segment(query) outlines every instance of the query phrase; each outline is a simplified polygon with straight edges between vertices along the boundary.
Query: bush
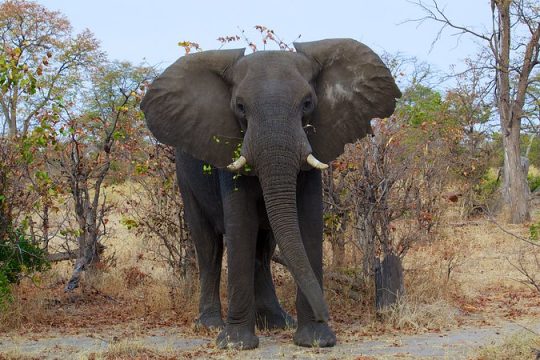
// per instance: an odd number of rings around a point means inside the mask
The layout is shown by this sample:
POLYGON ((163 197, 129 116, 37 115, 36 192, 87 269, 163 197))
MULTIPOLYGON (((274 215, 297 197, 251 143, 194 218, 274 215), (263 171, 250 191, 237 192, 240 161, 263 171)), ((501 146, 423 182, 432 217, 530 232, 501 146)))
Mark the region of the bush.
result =
POLYGON ((529 187, 531 192, 533 192, 539 189, 540 189, 540 175, 536 176, 533 174, 529 173, 528 177, 528 181, 529 187))
POLYGON ((51 266, 46 259, 44 251, 29 241, 21 230, 14 231, 8 231, 5 239, 0 239, 0 308, 4 307, 11 298, 11 285, 19 282, 22 275, 30 274, 34 272, 46 271, 51 266))
POLYGON ((501 179, 496 173, 494 169, 491 169, 483 175, 480 184, 478 188, 478 194, 485 197, 488 197, 495 193, 499 188, 501 184, 501 179))
POLYGON ((501 179, 498 175, 495 169, 491 168, 482 176, 478 184, 474 187, 475 201, 476 205, 485 206, 494 196, 501 185, 501 179))

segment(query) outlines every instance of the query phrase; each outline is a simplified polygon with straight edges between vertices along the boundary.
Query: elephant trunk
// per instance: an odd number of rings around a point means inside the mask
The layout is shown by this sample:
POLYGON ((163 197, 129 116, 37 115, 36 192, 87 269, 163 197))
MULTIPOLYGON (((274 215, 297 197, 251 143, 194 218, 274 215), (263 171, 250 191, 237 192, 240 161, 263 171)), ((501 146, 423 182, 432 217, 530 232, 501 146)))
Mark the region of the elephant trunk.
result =
POLYGON ((297 185, 297 178, 302 160, 306 158, 302 150, 302 146, 298 147, 299 142, 289 130, 284 129, 282 134, 276 135, 282 129, 274 129, 271 136, 265 139, 258 139, 256 143, 260 145, 253 157, 256 161, 255 165, 263 192, 268 218, 279 248, 297 284, 307 299, 313 311, 315 320, 322 322, 328 321, 328 310, 323 295, 322 289, 312 268, 302 241, 298 218, 296 197, 297 185))

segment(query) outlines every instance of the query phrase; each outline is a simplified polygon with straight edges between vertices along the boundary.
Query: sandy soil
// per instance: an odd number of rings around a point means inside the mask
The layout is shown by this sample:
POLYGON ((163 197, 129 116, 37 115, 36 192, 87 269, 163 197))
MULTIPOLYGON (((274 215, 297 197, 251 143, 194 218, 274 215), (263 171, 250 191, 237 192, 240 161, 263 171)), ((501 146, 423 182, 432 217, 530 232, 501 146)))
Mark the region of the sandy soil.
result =
POLYGON ((515 322, 502 322, 495 326, 479 328, 462 328, 444 332, 415 335, 390 335, 363 337, 347 340, 330 349, 303 349, 292 344, 290 333, 261 336, 259 349, 249 351, 222 351, 215 348, 211 337, 185 337, 174 328, 164 328, 151 331, 144 335, 136 335, 124 337, 116 337, 117 328, 103 329, 98 333, 66 334, 44 333, 33 339, 15 336, 0 336, 0 354, 15 356, 15 355, 48 359, 91 358, 95 355, 108 351, 116 343, 124 343, 123 347, 139 347, 147 349, 150 353, 154 352, 155 357, 198 358, 272 359, 283 358, 306 359, 324 359, 415 358, 468 359, 482 346, 501 342, 504 338, 517 332, 532 330, 540 333, 540 319, 522 320, 515 322))

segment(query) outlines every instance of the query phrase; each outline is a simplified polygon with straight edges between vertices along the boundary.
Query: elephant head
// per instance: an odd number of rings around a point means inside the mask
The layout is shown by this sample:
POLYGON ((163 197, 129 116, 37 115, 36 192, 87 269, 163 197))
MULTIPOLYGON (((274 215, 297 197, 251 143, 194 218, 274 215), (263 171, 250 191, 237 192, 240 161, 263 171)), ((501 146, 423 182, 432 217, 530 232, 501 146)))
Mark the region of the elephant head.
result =
POLYGON ((176 147, 221 169, 229 164, 229 169, 238 170, 247 162, 259 178, 270 223, 279 247, 289 266, 295 280, 308 299, 317 321, 327 321, 328 314, 320 286, 312 270, 301 239, 296 206, 296 181, 299 171, 310 167, 325 168, 325 163, 334 159, 344 151, 344 145, 371 133, 370 119, 391 116, 397 100, 401 95, 389 71, 379 57, 365 45, 351 39, 330 39, 294 44, 297 52, 263 51, 244 56, 244 49, 208 51, 184 56, 168 68, 152 84, 141 105, 149 128, 159 141, 176 147))

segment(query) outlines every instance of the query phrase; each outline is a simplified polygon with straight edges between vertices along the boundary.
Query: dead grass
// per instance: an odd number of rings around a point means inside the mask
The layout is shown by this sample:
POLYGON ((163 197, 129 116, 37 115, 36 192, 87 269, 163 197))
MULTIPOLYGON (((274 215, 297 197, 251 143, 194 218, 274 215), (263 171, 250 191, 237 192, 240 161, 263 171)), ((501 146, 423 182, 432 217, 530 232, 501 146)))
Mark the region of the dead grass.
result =
POLYGON ((0 360, 37 360, 41 359, 39 357, 29 356, 21 353, 17 351, 9 351, 11 352, 4 353, 0 353, 0 360))
POLYGON ((389 327, 398 330, 410 330, 414 332, 437 331, 454 328, 459 325, 458 317, 460 312, 455 306, 444 300, 439 300, 429 303, 412 299, 408 297, 404 297, 403 299, 389 309, 380 313, 380 320, 389 327))
POLYGON ((162 351, 158 352, 136 341, 123 340, 113 343, 108 346, 107 350, 101 353, 93 353, 88 355, 87 360, 119 360, 138 359, 142 360, 151 359, 175 359, 176 357, 166 351, 162 351))
POLYGON ((530 165, 529 168, 529 172, 528 174, 536 177, 539 176, 540 176, 540 169, 534 166, 535 165, 530 165))
POLYGON ((409 333, 417 333, 429 331, 440 331, 454 328, 462 324, 463 313, 455 299, 462 295, 461 284, 454 279, 454 273, 462 264, 469 250, 469 245, 462 245, 462 239, 443 234, 438 241, 419 246, 406 255, 404 260, 405 290, 406 294, 395 306, 378 313, 374 307, 375 297, 373 279, 363 277, 360 269, 346 269, 337 274, 327 271, 327 299, 331 308, 332 317, 339 332, 348 334, 353 326, 352 335, 365 335, 399 331, 409 333))
POLYGON ((533 334, 529 332, 519 332, 507 338, 501 343, 496 345, 491 345, 483 347, 474 357, 474 359, 481 360, 523 360, 538 359, 540 356, 540 334, 533 334))
POLYGON ((14 287, 14 301, 9 306, 8 310, 0 315, 0 332, 24 332, 28 333, 51 330, 66 332, 120 324, 139 323, 144 327, 171 326, 179 326, 191 331, 191 325, 197 314, 197 296, 192 285, 187 286, 172 277, 157 281, 149 275, 142 276, 143 272, 130 267, 105 269, 95 273, 86 273, 80 289, 66 295, 63 290, 67 274, 62 281, 44 274, 41 287, 37 287, 28 280, 23 281, 19 286, 14 287))

